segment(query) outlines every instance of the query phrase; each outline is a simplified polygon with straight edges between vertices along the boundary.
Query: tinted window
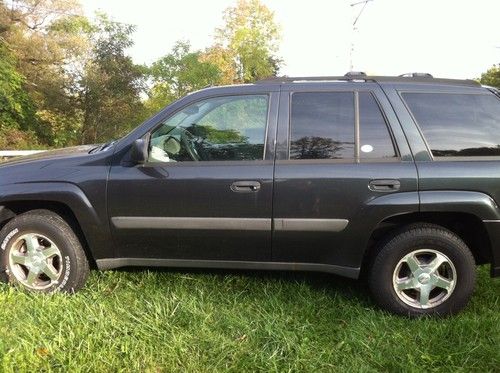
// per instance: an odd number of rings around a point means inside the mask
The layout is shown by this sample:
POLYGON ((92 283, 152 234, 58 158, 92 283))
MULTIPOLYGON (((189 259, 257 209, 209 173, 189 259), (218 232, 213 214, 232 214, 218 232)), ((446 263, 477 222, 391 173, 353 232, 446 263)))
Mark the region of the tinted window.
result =
POLYGON ((290 132, 290 159, 354 159, 354 94, 347 92, 326 92, 324 93, 293 93, 292 102, 290 132))
POLYGON ((492 94, 487 95, 461 94, 413 93, 405 93, 403 96, 420 127, 429 145, 434 156, 439 157, 468 156, 500 156, 500 100, 492 94))
POLYGON ((394 158, 396 154, 386 122, 378 104, 372 94, 367 92, 359 92, 359 99, 360 123, 360 159, 394 158))
POLYGON ((212 98, 190 105, 167 120, 151 135, 150 161, 159 162, 245 160, 263 160, 268 106, 268 97, 263 95, 249 95, 247 96, 235 96, 212 98))

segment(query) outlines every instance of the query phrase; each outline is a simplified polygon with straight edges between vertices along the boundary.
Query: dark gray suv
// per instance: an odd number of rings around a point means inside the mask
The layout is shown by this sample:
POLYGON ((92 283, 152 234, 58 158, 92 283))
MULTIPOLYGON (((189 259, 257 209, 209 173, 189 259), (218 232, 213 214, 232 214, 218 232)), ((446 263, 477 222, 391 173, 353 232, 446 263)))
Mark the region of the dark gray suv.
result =
POLYGON ((122 139, 107 144, 56 150, 0 164, 0 275, 6 281, 36 291, 75 291, 83 286, 90 267, 108 269, 126 266, 153 266, 318 271, 354 278, 365 277, 378 304, 390 311, 411 316, 455 313, 465 306, 474 290, 476 265, 490 263, 492 276, 500 275, 500 99, 498 91, 470 81, 435 79, 426 74, 410 74, 399 77, 374 77, 352 73, 342 77, 278 78, 247 85, 209 88, 192 94, 170 105, 122 139))

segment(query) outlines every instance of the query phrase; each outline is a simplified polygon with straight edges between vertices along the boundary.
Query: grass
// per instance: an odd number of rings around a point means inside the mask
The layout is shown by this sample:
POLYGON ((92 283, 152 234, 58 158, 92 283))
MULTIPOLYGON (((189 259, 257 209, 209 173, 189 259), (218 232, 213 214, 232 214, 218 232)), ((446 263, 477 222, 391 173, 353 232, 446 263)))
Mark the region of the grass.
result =
POLYGON ((500 372, 500 280, 489 278, 488 268, 480 268, 477 290, 467 309, 456 317, 441 319, 430 318, 415 320, 390 315, 376 308, 371 301, 363 283, 321 274, 198 272, 158 271, 150 270, 93 272, 85 288, 74 296, 60 294, 44 295, 29 294, 0 284, 0 371, 10 372, 37 371, 165 372, 178 371, 203 372, 234 371, 328 372, 337 371, 399 371, 500 372))

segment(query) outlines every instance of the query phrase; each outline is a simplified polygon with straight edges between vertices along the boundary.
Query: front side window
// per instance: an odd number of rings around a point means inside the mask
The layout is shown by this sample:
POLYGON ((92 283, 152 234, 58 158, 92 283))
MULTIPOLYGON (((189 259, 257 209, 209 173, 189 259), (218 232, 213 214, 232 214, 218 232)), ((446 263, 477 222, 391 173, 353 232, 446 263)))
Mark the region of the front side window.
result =
POLYGON ((241 96, 227 96, 207 99, 188 106, 165 121, 151 136, 149 160, 153 162, 219 161, 240 160, 262 160, 264 156, 264 148, 266 131, 268 107, 268 95, 243 95, 241 96))
POLYGON ((421 129, 434 157, 464 157, 487 156, 500 156, 500 101, 494 94, 459 94, 437 93, 403 93, 402 96, 421 129))

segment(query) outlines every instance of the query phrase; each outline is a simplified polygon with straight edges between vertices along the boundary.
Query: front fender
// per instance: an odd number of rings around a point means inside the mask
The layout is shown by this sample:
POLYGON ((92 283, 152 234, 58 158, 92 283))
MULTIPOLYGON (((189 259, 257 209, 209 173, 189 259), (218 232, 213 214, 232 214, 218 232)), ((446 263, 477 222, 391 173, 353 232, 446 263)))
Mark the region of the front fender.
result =
POLYGON ((5 205, 11 202, 24 202, 28 201, 47 202, 54 202, 63 204, 69 208, 75 216, 90 247, 91 252, 94 258, 105 257, 111 257, 115 254, 111 244, 111 238, 109 224, 104 214, 99 214, 83 190, 74 184, 66 182, 29 182, 4 185, 1 187, 0 205, 5 205))

